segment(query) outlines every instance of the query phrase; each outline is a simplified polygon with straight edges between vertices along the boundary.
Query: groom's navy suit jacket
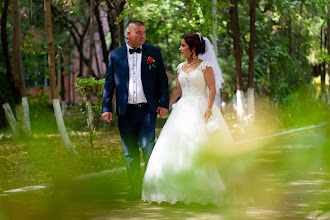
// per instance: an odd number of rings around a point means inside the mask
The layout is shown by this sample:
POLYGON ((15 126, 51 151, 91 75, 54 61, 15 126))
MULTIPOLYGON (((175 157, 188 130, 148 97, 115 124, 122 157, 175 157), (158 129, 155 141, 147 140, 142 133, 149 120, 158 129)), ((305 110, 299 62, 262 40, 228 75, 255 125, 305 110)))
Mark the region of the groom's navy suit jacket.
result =
MULTIPOLYGON (((168 81, 160 49, 151 45, 143 44, 142 48, 141 71, 141 77, 144 93, 146 97, 148 106, 152 112, 156 112, 157 106, 163 107, 169 109, 169 104, 168 81), (149 64, 147 62, 148 57, 152 57, 155 61, 155 67, 149 68, 149 64)), ((104 87, 102 113, 107 112, 112 112, 112 100, 115 88, 116 90, 116 110, 118 115, 121 116, 125 114, 127 109, 129 81, 129 70, 126 43, 125 45, 111 52, 110 61, 107 70, 105 83, 104 87)))

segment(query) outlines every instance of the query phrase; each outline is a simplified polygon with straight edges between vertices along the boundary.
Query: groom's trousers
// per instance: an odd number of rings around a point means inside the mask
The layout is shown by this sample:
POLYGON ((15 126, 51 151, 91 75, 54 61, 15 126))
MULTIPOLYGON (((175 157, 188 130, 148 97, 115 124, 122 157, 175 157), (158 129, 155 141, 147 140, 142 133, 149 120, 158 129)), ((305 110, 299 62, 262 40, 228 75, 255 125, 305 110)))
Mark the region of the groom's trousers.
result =
POLYGON ((147 164, 155 144, 154 140, 155 138, 155 127, 156 123, 157 113, 151 111, 147 104, 142 104, 134 105, 128 104, 127 110, 125 115, 118 117, 118 127, 120 132, 125 160, 126 160, 128 176, 130 186, 133 193, 141 193, 142 187, 142 177, 140 167, 140 154, 139 147, 142 149, 144 162, 145 162, 145 168, 147 164))

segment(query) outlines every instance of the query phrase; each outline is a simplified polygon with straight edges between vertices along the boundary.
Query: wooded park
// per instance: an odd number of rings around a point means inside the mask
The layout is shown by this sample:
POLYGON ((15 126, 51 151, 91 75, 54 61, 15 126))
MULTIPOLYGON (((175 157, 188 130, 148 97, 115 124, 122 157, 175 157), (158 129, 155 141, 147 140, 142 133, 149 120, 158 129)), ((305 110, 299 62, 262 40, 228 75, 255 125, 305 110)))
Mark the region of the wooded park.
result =
MULTIPOLYGON (((330 219, 330 50, 330 2, 321 0, 161 0, 7 0, 1 0, 0 103, 0 219, 173 219, 330 219), (100 119, 105 78, 112 51, 127 43, 126 26, 131 19, 145 22, 146 36, 145 43, 159 47, 163 58, 170 92, 177 87, 177 66, 185 61, 179 50, 183 34, 196 33, 209 39, 216 54, 224 81, 216 102, 220 102, 221 112, 240 150, 222 154, 219 169, 226 176, 241 176, 234 185, 238 188, 248 183, 255 203, 236 206, 227 204, 221 207, 178 204, 174 205, 137 202, 126 202, 123 196, 128 188, 125 164, 116 115, 109 125, 100 119), (18 206, 23 207, 20 213, 14 211, 18 206)), ((174 106, 173 104, 164 118, 157 116, 156 133, 157 138, 174 106)), ((213 158, 212 151, 206 158, 213 158)))

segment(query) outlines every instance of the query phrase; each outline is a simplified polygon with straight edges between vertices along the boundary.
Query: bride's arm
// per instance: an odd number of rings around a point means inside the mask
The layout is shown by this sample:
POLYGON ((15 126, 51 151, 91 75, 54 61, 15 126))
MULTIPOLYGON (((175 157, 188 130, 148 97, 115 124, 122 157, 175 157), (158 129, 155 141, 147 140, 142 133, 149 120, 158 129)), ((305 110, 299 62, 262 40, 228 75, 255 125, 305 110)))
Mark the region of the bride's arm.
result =
POLYGON ((212 67, 207 67, 204 72, 204 76, 205 76, 206 83, 209 89, 209 97, 207 109, 205 113, 204 117, 206 120, 207 121, 212 114, 212 108, 215 98, 216 92, 215 88, 215 84, 214 75, 212 67))
POLYGON ((181 88, 180 83, 179 85, 178 79, 179 73, 177 76, 176 88, 171 92, 170 96, 170 100, 169 105, 170 105, 175 101, 176 101, 179 96, 180 96, 182 91, 181 88))

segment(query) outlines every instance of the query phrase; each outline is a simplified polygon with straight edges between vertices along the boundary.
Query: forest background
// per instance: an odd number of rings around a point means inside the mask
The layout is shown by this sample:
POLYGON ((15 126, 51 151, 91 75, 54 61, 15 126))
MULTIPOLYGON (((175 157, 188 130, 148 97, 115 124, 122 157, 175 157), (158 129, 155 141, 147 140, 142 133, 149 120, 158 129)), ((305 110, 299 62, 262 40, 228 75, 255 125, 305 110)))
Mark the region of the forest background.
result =
MULTIPOLYGON (((197 33, 209 38, 215 49, 225 82, 222 89, 222 112, 236 142, 253 141, 239 147, 237 151, 221 155, 222 171, 241 177, 247 182, 252 181, 260 207, 247 206, 247 213, 255 209, 252 220, 266 207, 279 212, 263 212, 267 219, 274 213, 284 219, 323 215, 325 220, 329 215, 330 123, 329 111, 330 35, 330 2, 319 0, 224 0, 163 0, 52 0, 1 0, 0 99, 0 192, 0 216, 17 219, 33 219, 43 213, 41 219, 57 216, 70 219, 73 213, 85 216, 103 213, 103 208, 110 198, 113 206, 134 216, 141 210, 138 203, 133 208, 122 198, 128 188, 119 132, 114 121, 110 126, 100 120, 99 113, 102 96, 102 86, 111 51, 125 44, 125 26, 129 20, 138 19, 146 22, 146 43, 160 47, 169 79, 170 90, 175 85, 177 65, 184 61, 179 52, 181 36, 186 33, 197 33), (15 197, 17 188, 29 191, 34 186, 49 190, 15 197), (97 211, 90 207, 90 201, 100 201, 97 211), (16 207, 26 207, 20 212, 16 212, 16 207), (55 183, 56 188, 51 188, 49 183, 55 183), (251 174, 252 179, 244 179, 251 174), (66 148, 62 147, 61 138, 66 148)), ((156 135, 158 136, 167 117, 157 119, 156 135)), ((160 218, 168 215, 170 207, 160 214, 160 218)), ((188 215, 185 210, 181 211, 183 216, 188 215)), ((154 208, 145 204, 144 209, 154 208)), ((233 207, 229 207, 229 217, 233 207)))
MULTIPOLYGON (((318 85, 308 92, 328 103, 329 81, 325 74, 330 72, 329 27, 329 3, 319 0, 286 1, 282 0, 256 1, 210 1, 204 0, 186 1, 127 1, 123 0, 111 1, 92 1, 52 1, 52 14, 57 78, 73 75, 83 78, 103 79, 106 75, 102 66, 107 67, 110 51, 125 43, 125 25, 129 20, 138 19, 146 22, 147 37, 146 42, 161 48, 169 79, 176 79, 176 66, 183 61, 178 50, 182 35, 186 33, 199 33, 213 41, 218 55, 219 62, 225 81, 222 91, 222 101, 237 103, 236 94, 238 90, 248 93, 248 88, 254 88, 253 92, 257 99, 265 100, 272 106, 281 106, 294 102, 296 92, 302 88, 318 85), (79 67, 74 67, 72 63, 74 59, 79 60, 79 67), (97 33, 99 44, 95 45, 95 33, 97 33), (72 55, 73 50, 79 51, 77 56, 72 55), (93 62, 97 64, 97 68, 92 68, 93 62), (62 57, 64 61, 60 62, 58 57, 62 57), (235 9, 238 13, 235 21, 235 9), (251 44, 251 36, 255 42, 251 44)), ((46 91, 42 82, 48 79, 47 50, 45 24, 44 1, 20 1, 22 68, 27 87, 37 87, 42 91, 46 91)), ((8 80, 6 65, 13 55, 13 46, 12 29, 15 25, 11 16, 5 22, 8 36, 9 60, 3 50, 0 51, 0 84, 1 92, 14 109, 15 96, 10 88, 11 84, 8 80)), ((2 108, 0 114, 0 128, 8 126, 2 108)), ((49 93, 41 91, 39 100, 50 103, 49 93)), ((63 83, 57 82, 60 93, 65 100, 64 94, 69 92, 64 89, 63 83)), ((4 8, 7 1, 2 1, 2 11, 10 15, 12 7, 4 8)), ((248 113, 243 104, 244 114, 254 113, 254 109, 248 113)), ((66 100, 67 104, 75 104, 70 100, 66 100)))

